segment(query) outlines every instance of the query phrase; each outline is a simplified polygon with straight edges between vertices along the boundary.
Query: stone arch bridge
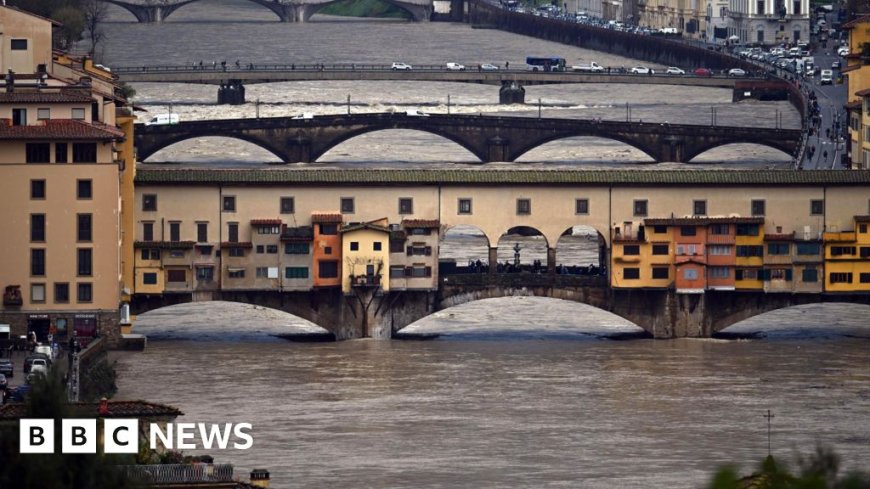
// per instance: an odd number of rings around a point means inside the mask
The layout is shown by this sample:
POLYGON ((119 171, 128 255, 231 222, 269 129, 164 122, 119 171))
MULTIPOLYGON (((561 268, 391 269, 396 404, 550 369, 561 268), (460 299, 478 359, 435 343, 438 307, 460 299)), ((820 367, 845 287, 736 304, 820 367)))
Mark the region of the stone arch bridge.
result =
POLYGON ((657 162, 686 162, 709 149, 733 143, 751 143, 772 147, 792 156, 799 149, 802 130, 751 127, 707 126, 674 124, 566 119, 455 115, 414 116, 402 113, 381 113, 314 117, 305 119, 289 118, 270 118, 194 121, 168 125, 136 126, 135 141, 139 160, 144 161, 159 150, 178 142, 197 137, 216 136, 240 139, 264 148, 287 163, 315 161, 332 148, 347 140, 366 133, 391 129, 407 129, 428 132, 453 141, 469 151, 483 162, 513 161, 528 151, 551 141, 576 136, 589 136, 618 140, 640 150, 657 162))

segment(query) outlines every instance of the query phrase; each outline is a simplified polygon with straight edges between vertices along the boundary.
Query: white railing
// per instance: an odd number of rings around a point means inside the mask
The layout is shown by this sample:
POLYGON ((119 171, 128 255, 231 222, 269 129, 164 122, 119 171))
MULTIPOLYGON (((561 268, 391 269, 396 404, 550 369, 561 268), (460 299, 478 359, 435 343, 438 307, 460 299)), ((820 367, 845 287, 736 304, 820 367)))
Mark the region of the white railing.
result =
POLYGON ((229 464, 156 464, 154 465, 128 465, 119 467, 126 476, 134 480, 153 484, 170 483, 187 483, 201 481, 233 481, 233 466, 229 464))

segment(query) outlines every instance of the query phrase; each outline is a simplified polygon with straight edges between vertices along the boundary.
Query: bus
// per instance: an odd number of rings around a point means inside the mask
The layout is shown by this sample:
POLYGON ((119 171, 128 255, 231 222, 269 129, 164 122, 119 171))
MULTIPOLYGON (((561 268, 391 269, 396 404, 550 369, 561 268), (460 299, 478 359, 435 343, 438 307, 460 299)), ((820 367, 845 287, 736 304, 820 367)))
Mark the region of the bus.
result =
POLYGON ((529 71, 545 71, 560 72, 565 71, 566 61, 564 58, 558 57, 530 57, 532 56, 526 58, 526 63, 529 71))

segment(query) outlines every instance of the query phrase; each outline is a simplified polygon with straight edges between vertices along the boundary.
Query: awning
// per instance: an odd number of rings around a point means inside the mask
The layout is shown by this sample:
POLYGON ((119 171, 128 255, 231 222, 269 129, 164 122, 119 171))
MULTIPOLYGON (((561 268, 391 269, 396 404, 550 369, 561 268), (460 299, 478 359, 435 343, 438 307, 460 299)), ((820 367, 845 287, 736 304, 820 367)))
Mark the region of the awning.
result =
POLYGON ((4 334, 3 333, 9 334, 11 330, 9 324, 0 324, 0 334, 4 334))
POLYGON ((228 272, 242 272, 246 270, 246 268, 239 268, 229 267, 227 268, 228 272))

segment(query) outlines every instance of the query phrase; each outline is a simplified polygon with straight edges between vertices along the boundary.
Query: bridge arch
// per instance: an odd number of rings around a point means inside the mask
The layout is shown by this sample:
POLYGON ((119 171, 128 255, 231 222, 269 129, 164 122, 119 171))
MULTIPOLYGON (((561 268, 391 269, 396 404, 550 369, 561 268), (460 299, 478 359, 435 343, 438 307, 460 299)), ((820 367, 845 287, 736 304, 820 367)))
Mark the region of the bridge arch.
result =
POLYGON ((277 157, 277 162, 284 162, 285 155, 280 146, 271 142, 266 138, 261 138, 250 136, 240 132, 231 134, 191 134, 187 133, 162 140, 157 143, 150 145, 140 145, 137 149, 138 160, 144 162, 162 150, 167 149, 176 144, 198 139, 204 139, 225 138, 252 144, 277 157))
MULTIPOLYGON (((863 329, 870 338, 870 328, 867 328, 866 318, 870 315, 870 296, 863 294, 783 294, 767 293, 748 304, 744 304, 739 308, 730 308, 725 311, 718 310, 711 311, 712 321, 712 334, 722 336, 750 336, 754 333, 776 331, 794 331, 797 324, 802 329, 820 333, 833 326, 839 330, 848 329, 856 330, 863 329)), ((709 301, 706 307, 710 308, 709 301)))
POLYGON ((453 133, 441 130, 440 127, 403 127, 395 125, 378 124, 370 126, 360 127, 340 134, 326 142, 315 150, 312 150, 311 161, 316 161, 329 151, 342 143, 359 136, 371 133, 390 130, 403 130, 416 131, 435 135, 453 142, 465 149, 481 161, 486 161, 487 156, 484 149, 474 145, 474 141, 463 138, 453 133))
POLYGON ((603 233, 591 225, 575 225, 567 229, 561 234, 553 247, 555 251, 555 257, 556 273, 568 275, 600 275, 606 270, 608 261, 607 242, 603 233))
POLYGON ((573 133, 561 133, 553 134, 522 146, 515 150, 511 156, 510 161, 515 161, 531 150, 535 149, 552 142, 564 139, 580 137, 593 137, 612 140, 620 142, 632 147, 640 151, 651 158, 651 163, 659 160, 659 153, 657 149, 646 144, 641 139, 612 132, 604 133, 600 134, 592 131, 578 131, 573 133))
POLYGON ((591 161, 599 162, 602 158, 598 146, 607 146, 615 143, 623 143, 615 148, 622 148, 621 151, 629 152, 630 156, 626 157, 624 161, 635 163, 655 163, 655 158, 634 145, 612 138, 596 135, 588 136, 572 136, 558 137, 527 148, 523 153, 516 156, 515 161, 540 161, 539 157, 532 156, 541 152, 546 152, 546 161, 561 162, 568 161, 572 162, 583 161, 587 158, 591 161), (568 146, 570 153, 566 155, 553 155, 548 152, 549 148, 560 147, 568 146), (593 153, 585 157, 586 152, 593 153))
MULTIPOLYGON (((381 0, 384 2, 401 10, 407 14, 407 19, 414 21, 428 20, 428 16, 423 12, 415 11, 407 4, 393 0, 381 0), (426 18, 420 18, 424 16, 426 18)), ((329 6, 343 2, 344 0, 334 0, 315 4, 309 4, 307 9, 306 9, 302 19, 304 22, 308 22, 312 16, 316 14, 321 10, 329 6)))
POLYGON ((794 152, 798 146, 789 142, 780 140, 758 141, 753 141, 746 139, 736 139, 724 144, 718 142, 706 143, 700 141, 696 144, 687 149, 684 155, 684 161, 691 162, 695 159, 708 151, 733 145, 739 145, 760 146, 777 150, 782 153, 790 159, 795 156, 794 152))
POLYGON ((537 273, 546 272, 550 250, 549 241, 543 232, 535 227, 524 225, 516 225, 506 230, 499 238, 496 244, 498 268, 499 273, 517 273, 521 271, 533 271, 537 273))

